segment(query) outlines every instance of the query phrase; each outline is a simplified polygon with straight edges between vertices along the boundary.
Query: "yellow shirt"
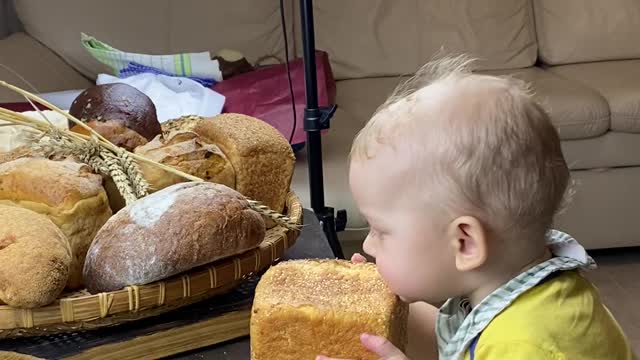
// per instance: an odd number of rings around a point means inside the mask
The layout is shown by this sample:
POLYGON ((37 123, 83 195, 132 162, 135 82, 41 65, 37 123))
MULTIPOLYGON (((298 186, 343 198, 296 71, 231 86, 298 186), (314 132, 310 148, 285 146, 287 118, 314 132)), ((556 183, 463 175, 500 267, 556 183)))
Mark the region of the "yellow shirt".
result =
MULTIPOLYGON (((475 349, 475 360, 496 359, 521 360, 546 359, 561 360, 570 359, 589 360, 593 359, 622 360, 635 359, 625 336, 619 325, 608 310, 602 303, 597 291, 590 282, 583 278, 577 270, 567 271, 525 292, 490 322, 480 336, 475 349)), ((468 350, 463 359, 471 360, 468 350)))

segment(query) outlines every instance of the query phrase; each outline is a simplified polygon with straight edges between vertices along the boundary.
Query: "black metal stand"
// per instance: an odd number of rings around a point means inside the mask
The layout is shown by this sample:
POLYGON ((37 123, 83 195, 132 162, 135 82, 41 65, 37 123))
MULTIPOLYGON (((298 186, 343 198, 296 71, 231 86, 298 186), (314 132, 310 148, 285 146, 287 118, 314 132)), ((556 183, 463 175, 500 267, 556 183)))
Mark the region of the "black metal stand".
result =
POLYGON ((346 211, 342 210, 338 211, 338 218, 334 214, 334 209, 325 205, 324 194, 321 131, 330 127, 330 120, 336 109, 335 105, 328 108, 319 108, 318 103, 315 52, 315 42, 312 0, 300 0, 301 17, 303 44, 303 58, 305 74, 306 100, 306 105, 304 113, 304 129, 307 134, 307 158, 309 177, 311 206, 322 225, 335 257, 344 258, 343 252, 337 236, 337 231, 343 231, 346 224, 346 211))

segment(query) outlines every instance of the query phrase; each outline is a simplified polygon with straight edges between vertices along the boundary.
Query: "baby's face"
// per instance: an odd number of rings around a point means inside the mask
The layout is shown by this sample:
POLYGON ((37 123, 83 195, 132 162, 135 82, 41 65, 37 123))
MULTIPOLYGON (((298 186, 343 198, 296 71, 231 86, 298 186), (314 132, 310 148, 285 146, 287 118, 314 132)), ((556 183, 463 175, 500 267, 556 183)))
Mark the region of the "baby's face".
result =
POLYGON ((434 209, 428 209, 423 198, 429 189, 417 189, 414 182, 408 183, 405 175, 410 167, 410 157, 385 146, 386 149, 380 149, 372 160, 353 160, 350 167, 350 186, 357 206, 370 225, 370 232, 364 243, 364 252, 375 258, 379 272, 392 290, 406 301, 426 301, 436 305, 455 294, 457 284, 454 251, 446 236, 447 228, 434 209))

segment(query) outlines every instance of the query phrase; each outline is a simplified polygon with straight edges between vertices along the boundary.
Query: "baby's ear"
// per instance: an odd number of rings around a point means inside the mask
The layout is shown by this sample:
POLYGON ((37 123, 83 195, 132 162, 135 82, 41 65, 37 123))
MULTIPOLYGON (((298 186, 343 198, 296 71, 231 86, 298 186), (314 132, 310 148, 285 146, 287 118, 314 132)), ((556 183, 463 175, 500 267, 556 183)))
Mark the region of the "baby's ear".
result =
POLYGON ((471 271, 476 269, 485 264, 488 254, 486 230, 482 224, 477 218, 470 216, 462 216, 457 218, 450 224, 448 234, 449 239, 454 250, 456 267, 460 271, 471 271))

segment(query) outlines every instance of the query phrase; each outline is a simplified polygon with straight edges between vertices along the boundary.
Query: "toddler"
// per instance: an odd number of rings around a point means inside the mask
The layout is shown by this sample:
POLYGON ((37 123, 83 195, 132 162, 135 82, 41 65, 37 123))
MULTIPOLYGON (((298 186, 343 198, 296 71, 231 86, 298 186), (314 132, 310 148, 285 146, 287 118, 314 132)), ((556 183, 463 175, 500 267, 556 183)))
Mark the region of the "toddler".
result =
MULTIPOLYGON (((350 184, 357 206, 370 225, 371 231, 364 243, 364 251, 376 260, 378 270, 393 291, 407 302, 426 302, 440 307, 435 325, 440 359, 551 359, 597 359, 626 360, 634 357, 619 325, 602 303, 597 291, 580 273, 580 268, 594 268, 594 262, 570 235, 551 229, 553 218, 562 206, 570 183, 570 174, 562 153, 558 135, 544 110, 533 100, 526 85, 517 79, 476 74, 469 71, 470 60, 462 56, 430 62, 382 105, 353 142, 350 167, 350 184)), ((362 343, 385 359, 407 359, 385 339, 363 334, 362 343)))

